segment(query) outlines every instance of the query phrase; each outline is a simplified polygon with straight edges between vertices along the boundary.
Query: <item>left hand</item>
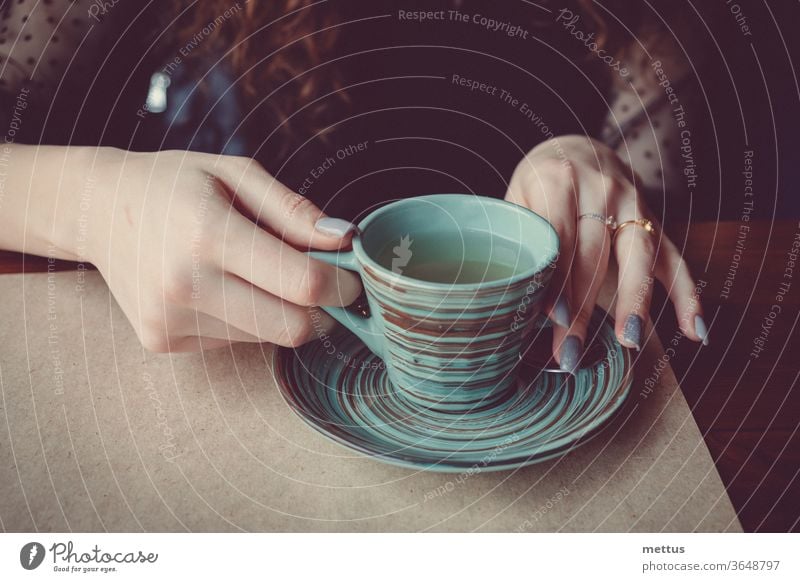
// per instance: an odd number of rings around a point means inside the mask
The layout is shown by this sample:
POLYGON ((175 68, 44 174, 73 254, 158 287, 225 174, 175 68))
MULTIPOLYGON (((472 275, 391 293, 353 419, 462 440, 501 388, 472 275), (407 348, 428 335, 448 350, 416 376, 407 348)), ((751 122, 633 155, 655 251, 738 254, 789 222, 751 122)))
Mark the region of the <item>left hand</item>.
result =
POLYGON ((644 325, 649 309, 655 277, 665 286, 674 305, 681 329, 687 337, 707 343, 707 333, 702 317, 702 308, 696 296, 696 287, 686 264, 674 244, 666 237, 635 186, 635 175, 609 147, 593 139, 578 135, 554 138, 538 145, 517 165, 506 195, 506 200, 525 206, 547 219, 554 227, 560 239, 560 251, 550 288, 543 310, 555 324, 553 352, 562 369, 574 372, 582 355, 589 321, 605 278, 612 248, 619 266, 615 332, 620 343, 627 347, 640 349, 644 340, 644 325), (619 224, 630 220, 649 219, 655 227, 653 235, 638 225, 627 226, 612 239, 611 229, 599 220, 579 216, 592 214, 615 218, 619 224))

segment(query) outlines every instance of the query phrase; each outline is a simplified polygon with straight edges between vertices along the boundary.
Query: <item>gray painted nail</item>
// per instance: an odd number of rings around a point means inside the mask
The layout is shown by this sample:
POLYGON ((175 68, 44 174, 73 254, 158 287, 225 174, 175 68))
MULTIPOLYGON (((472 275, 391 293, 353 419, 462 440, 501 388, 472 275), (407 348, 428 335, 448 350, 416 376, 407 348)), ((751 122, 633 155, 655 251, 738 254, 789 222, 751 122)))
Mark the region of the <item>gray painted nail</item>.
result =
POLYGON ((628 347, 635 347, 637 351, 641 351, 641 343, 643 322, 641 317, 635 314, 630 314, 626 319, 623 330, 623 341, 633 345, 628 347))
POLYGON ((342 219, 329 217, 323 217, 316 222, 315 227, 316 230, 328 236, 340 237, 344 236, 356 228, 354 224, 348 221, 342 219))
POLYGON ((567 301, 563 294, 558 297, 552 312, 553 320, 558 326, 568 328, 571 324, 571 320, 569 306, 567 301))
POLYGON ((706 324, 704 320, 700 315, 695 315, 695 329, 696 333, 701 340, 703 345, 708 347, 709 341, 708 331, 706 324))
POLYGON ((576 373, 581 356, 583 348, 582 342, 578 336, 570 335, 565 338, 560 349, 560 365, 561 369, 574 375, 576 373))

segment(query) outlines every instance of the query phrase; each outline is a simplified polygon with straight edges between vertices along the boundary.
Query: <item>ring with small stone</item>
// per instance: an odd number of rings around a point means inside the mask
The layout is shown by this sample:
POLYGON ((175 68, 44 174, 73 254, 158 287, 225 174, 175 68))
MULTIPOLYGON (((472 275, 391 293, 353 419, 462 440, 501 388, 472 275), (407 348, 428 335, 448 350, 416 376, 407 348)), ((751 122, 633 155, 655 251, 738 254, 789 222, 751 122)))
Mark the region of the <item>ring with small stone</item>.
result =
POLYGON ((614 216, 606 216, 602 214, 596 213, 584 213, 579 216, 579 220, 586 218, 600 222, 603 224, 613 233, 618 227, 616 220, 614 216))
POLYGON ((614 231, 614 238, 616 238, 620 232, 626 227, 631 226, 639 226, 643 228, 647 232, 652 235, 655 235, 656 228, 651 220, 642 218, 643 219, 630 220, 623 222, 618 225, 614 231))

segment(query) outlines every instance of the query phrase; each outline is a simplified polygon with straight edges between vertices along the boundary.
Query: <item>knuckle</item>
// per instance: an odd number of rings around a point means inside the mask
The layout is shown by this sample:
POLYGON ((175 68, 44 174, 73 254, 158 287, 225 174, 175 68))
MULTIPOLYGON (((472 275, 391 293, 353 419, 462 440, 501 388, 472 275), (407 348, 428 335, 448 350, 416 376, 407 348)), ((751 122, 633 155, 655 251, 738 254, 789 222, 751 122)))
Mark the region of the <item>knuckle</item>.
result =
POLYGON ((235 155, 227 155, 225 158, 225 163, 236 170, 243 172, 252 168, 259 168, 259 163, 255 160, 247 156, 235 155))
POLYGON ((251 157, 235 155, 224 156, 221 162, 226 171, 235 181, 239 182, 247 179, 251 177, 259 177, 266 173, 266 171, 261 163, 251 157))
POLYGON ((634 192, 631 184, 626 178, 615 173, 596 171, 596 181, 601 191, 605 193, 606 198, 618 198, 630 192, 634 192))
POLYGON ((538 186, 542 183, 549 183, 555 181, 569 180, 573 175, 573 169, 572 162, 566 158, 557 157, 550 155, 537 155, 531 154, 521 160, 516 169, 516 173, 522 176, 524 185, 528 187, 538 186))
POLYGON ((523 190, 529 194, 535 194, 541 198, 540 202, 545 204, 554 205, 553 210, 560 208, 562 204, 573 204, 577 191, 577 183, 575 171, 570 161, 548 160, 546 168, 534 167, 522 176, 521 183, 523 190))
POLYGON ((153 325, 153 322, 144 324, 139 334, 140 343, 147 351, 155 353, 166 353, 170 351, 170 341, 165 329, 160 325, 153 325))
POLYGON ((314 328, 309 318, 296 318, 292 319, 285 319, 281 327, 276 340, 277 344, 282 346, 291 348, 298 347, 311 340, 314 332, 314 328))
POLYGON ((238 158, 239 162, 243 164, 247 170, 252 171, 256 171, 260 172, 265 171, 264 166, 257 160, 253 158, 246 156, 234 156, 238 158))
POLYGON ((198 270, 212 269, 219 265, 222 260, 231 260, 230 251, 230 245, 241 245, 242 250, 254 251, 258 242, 257 235, 261 229, 258 225, 246 218, 242 219, 241 216, 228 216, 231 210, 227 209, 221 212, 210 213, 203 225, 195 225, 194 235, 188 246, 187 251, 191 258, 191 270, 198 270), (228 251, 227 257, 224 251, 228 251))
POLYGON ((536 162, 535 167, 536 172, 549 179, 564 183, 568 183, 574 180, 575 174, 575 169, 574 164, 569 158, 547 157, 536 162))
POLYGON ((152 353, 170 353, 170 341, 165 337, 148 336, 147 338, 142 338, 141 342, 143 347, 148 351, 152 353))
POLYGON ((163 300, 168 304, 186 305, 192 300, 192 295, 194 291, 192 278, 176 274, 166 276, 164 281, 162 291, 163 300))
POLYGON ((638 225, 630 225, 619 233, 616 239, 617 248, 623 250, 625 256, 631 256, 630 253, 637 258, 647 257, 649 262, 653 263, 656 256, 657 246, 657 238, 638 225))
POLYGON ((647 253, 647 256, 654 256, 656 252, 656 242, 655 237, 643 229, 637 227, 635 234, 637 242, 641 249, 641 252, 647 253))
POLYGON ((195 225, 196 230, 190 251, 194 258, 201 259, 205 257, 214 257, 221 246, 221 242, 225 241, 232 233, 230 222, 215 213, 207 219, 205 223, 201 225, 195 225))
POLYGON ((281 202, 282 210, 284 217, 290 220, 296 216, 301 215, 314 207, 313 203, 307 198, 295 192, 285 189, 285 187, 276 185, 275 188, 280 188, 281 192, 280 194, 282 198, 281 202))
POLYGON ((328 277, 325 269, 318 267, 313 264, 309 264, 305 270, 298 291, 298 298, 299 304, 306 306, 315 306, 319 304, 326 290, 328 277))

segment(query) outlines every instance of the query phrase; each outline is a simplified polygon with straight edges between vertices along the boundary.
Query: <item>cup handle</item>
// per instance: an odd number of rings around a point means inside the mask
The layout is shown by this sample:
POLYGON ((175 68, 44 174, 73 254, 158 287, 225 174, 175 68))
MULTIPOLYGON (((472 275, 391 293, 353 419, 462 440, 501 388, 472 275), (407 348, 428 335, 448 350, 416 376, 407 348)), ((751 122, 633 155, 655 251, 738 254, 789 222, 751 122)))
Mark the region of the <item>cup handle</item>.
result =
MULTIPOLYGON (((382 359, 384 358, 381 333, 377 328, 373 315, 367 316, 361 315, 342 307, 326 306, 319 307, 353 333, 376 355, 382 359)), ((356 273, 361 277, 361 271, 357 260, 353 251, 318 251, 306 253, 310 257, 328 263, 338 268, 342 268, 356 273)))

